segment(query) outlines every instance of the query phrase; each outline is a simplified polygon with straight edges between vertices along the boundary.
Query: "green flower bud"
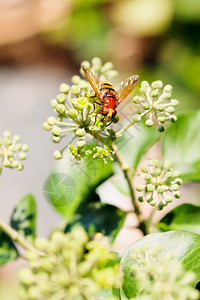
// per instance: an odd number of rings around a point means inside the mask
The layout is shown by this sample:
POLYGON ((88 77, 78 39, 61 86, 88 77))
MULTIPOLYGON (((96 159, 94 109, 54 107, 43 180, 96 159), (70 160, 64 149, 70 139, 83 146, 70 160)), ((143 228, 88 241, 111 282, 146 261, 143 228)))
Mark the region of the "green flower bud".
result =
POLYGON ((171 115, 169 118, 169 119, 171 123, 175 123, 177 121, 177 117, 175 115, 171 115))
POLYGON ((82 80, 80 76, 76 75, 72 76, 71 80, 73 84, 78 85, 79 85, 80 81, 82 80))
POLYGON ((81 148, 85 146, 86 144, 87 143, 83 140, 79 140, 81 141, 77 141, 77 143, 76 143, 79 149, 80 148, 81 148))
POLYGON ((163 197, 165 198, 163 199, 165 199, 167 203, 171 203, 173 201, 173 197, 171 195, 167 195, 163 197))
MULTIPOLYGON (((155 200, 152 198, 154 197, 151 197, 147 199, 147 202, 150 203, 155 200)), ((154 205, 153 204, 153 206, 154 206, 154 205)))
POLYGON ((9 160, 5 159, 3 162, 3 166, 6 167, 11 167, 11 162, 9 160))
POLYGON ((147 119, 145 122, 145 125, 149 127, 151 127, 153 125, 153 121, 151 119, 147 119))
POLYGON ((37 261, 39 258, 39 256, 36 252, 32 251, 28 250, 30 251, 27 251, 25 256, 28 261, 37 261))
POLYGON ((9 158, 13 157, 14 153, 14 152, 10 150, 10 151, 7 152, 7 157, 9 158))
POLYGON ((118 123, 119 119, 119 117, 120 116, 116 115, 113 120, 114 125, 115 124, 118 123))
POLYGON ((163 82, 159 80, 155 81, 151 84, 152 89, 159 89, 163 87, 163 82))
POLYGON ((152 177, 150 174, 146 174, 145 177, 146 182, 147 181, 151 181, 152 177))
POLYGON ((165 109, 167 112, 171 114, 175 112, 175 108, 172 106, 170 106, 165 109))
POLYGON ((58 103, 56 99, 52 99, 50 102, 51 105, 54 109, 56 107, 58 103))
POLYGON ((61 104, 57 104, 56 108, 55 106, 56 111, 60 114, 63 114, 65 111, 65 105, 61 104))
POLYGON ((79 128, 78 130, 77 128, 76 135, 80 137, 81 137, 85 136, 85 132, 84 128, 79 128))
POLYGON ((138 185, 137 187, 136 185, 136 189, 139 193, 140 192, 144 190, 144 186, 142 185, 138 185))
POLYGON ((141 170, 143 173, 147 173, 148 171, 148 170, 147 166, 143 166, 142 165, 141 170))
POLYGON ((6 138, 9 138, 9 140, 11 136, 11 132, 7 130, 3 132, 3 136, 6 138))
POLYGON ((181 195, 180 191, 176 191, 175 193, 174 191, 174 197, 176 198, 180 198, 181 196, 181 195))
POLYGON ((48 125, 52 126, 56 124, 57 122, 57 121, 54 117, 50 116, 52 117, 48 117, 47 120, 48 125))
POLYGON ((162 194, 166 191, 166 187, 164 186, 158 186, 157 190, 159 194, 162 194))
POLYGON ((72 85, 71 87, 71 91, 74 95, 78 96, 76 95, 79 95, 80 91, 81 90, 79 86, 75 85, 72 85))
POLYGON ((60 137, 52 136, 52 140, 51 138, 52 142, 57 143, 59 143, 61 139, 60 137))
POLYGON ((171 99, 171 95, 172 96, 170 92, 165 92, 163 96, 164 99, 167 100, 171 99))
POLYGON ((153 192, 155 190, 155 186, 152 184, 148 184, 147 187, 147 192, 153 192))
POLYGON ((158 89, 153 90, 151 91, 151 95, 153 98, 157 98, 159 94, 158 89))
POLYGON ((60 104, 66 103, 65 102, 65 95, 63 94, 58 94, 56 97, 57 102, 60 104))
POLYGON ((17 168, 18 171, 22 171, 23 169, 23 165, 21 164, 19 164, 17 168))
POLYGON ((22 284, 28 285, 32 285, 34 283, 35 279, 34 275, 30 269, 26 268, 24 269, 19 270, 18 275, 19 279, 22 284))
POLYGON ((175 106, 179 105, 179 101, 175 99, 172 99, 171 101, 171 105, 174 106, 175 106))
POLYGON ((148 88, 149 86, 149 85, 148 81, 143 81, 142 80, 141 85, 143 88, 148 88))
POLYGON ((79 87, 82 89, 87 89, 88 87, 88 82, 84 81, 86 80, 81 80, 79 83, 79 87))
POLYGON ((136 104, 140 103, 143 99, 142 97, 141 97, 136 95, 135 97, 134 95, 133 102, 136 104))
POLYGON ((49 258, 50 257, 44 256, 40 261, 40 265, 43 270, 48 273, 50 273, 54 270, 55 266, 49 258))
POLYGON ((179 185, 177 184, 173 184, 171 187, 172 190, 174 191, 178 191, 179 189, 179 185))
POLYGON ((164 205, 163 206, 163 202, 162 204, 161 202, 156 205, 157 210, 162 210, 164 205))
POLYGON ((149 110, 150 109, 150 105, 148 103, 144 103, 143 106, 145 110, 149 110))
POLYGON ((100 69, 102 65, 101 59, 98 57, 94 57, 92 60, 92 65, 96 68, 100 70, 100 69))
POLYGON ((165 110, 165 106, 163 104, 159 104, 158 106, 157 104, 157 109, 161 112, 165 110))
POLYGON ((106 63, 102 66, 101 71, 103 73, 105 73, 113 69, 113 63, 112 62, 108 62, 106 63))
POLYGON ((165 127, 162 125, 158 125, 157 129, 160 133, 161 132, 165 131, 165 127))
POLYGON ((154 166, 154 161, 152 159, 148 159, 147 163, 149 167, 150 166, 154 166))
POLYGON ((168 178, 172 178, 173 174, 171 171, 167 171, 169 172, 166 172, 166 177, 168 178))
POLYGON ((144 200, 142 196, 139 196, 138 199, 139 202, 143 202, 144 200))
POLYGON ((110 78, 114 78, 118 77, 118 72, 115 70, 111 70, 107 72, 107 76, 110 78))
POLYGON ((13 141, 18 142, 19 142, 21 137, 19 136, 21 135, 14 135, 13 137, 13 141))
POLYGON ((18 154, 19 159, 24 160, 27 158, 27 154, 23 152, 18 154))
POLYGON ((14 168, 18 168, 20 164, 19 163, 17 160, 14 160, 12 163, 12 167, 14 168))
MULTIPOLYGON (((68 84, 62 83, 61 83, 59 88, 60 92, 61 93, 68 94, 69 90, 70 90, 70 86, 68 84)), ((61 103, 63 102, 58 102, 61 103)))
POLYGON ((157 159, 154 159, 153 161, 153 165, 156 167, 158 167, 160 163, 161 162, 157 159))
POLYGON ((59 150, 55 150, 54 153, 54 158, 57 159, 57 160, 62 158, 62 154, 59 150))
POLYGON ((151 206, 155 206, 156 204, 156 200, 153 199, 152 201, 147 200, 150 204, 151 206))
POLYGON ((180 178, 176 178, 175 181, 176 184, 181 185, 183 182, 184 181, 180 178))
POLYGON ((22 150, 22 146, 23 145, 19 144, 14 145, 16 146, 16 151, 21 151, 22 150))
POLYGON ((29 150, 29 146, 27 144, 23 144, 22 147, 22 151, 28 152, 27 151, 29 150))
POLYGON ((57 126, 55 126, 52 130, 52 134, 55 136, 60 136, 62 132, 60 128, 57 126))
POLYGON ((168 84, 164 87, 164 91, 167 92, 172 92, 172 86, 169 84, 168 84))
POLYGON ((159 123, 164 123, 166 120, 167 119, 163 116, 159 116, 157 120, 158 120, 159 123))
POLYGON ((51 126, 46 122, 44 122, 42 126, 43 128, 44 129, 48 131, 51 130, 52 126, 51 126))
POLYGON ((77 110, 75 109, 70 109, 67 114, 68 114, 68 116, 72 119, 73 119, 77 118, 78 114, 77 110))
POLYGON ((161 169, 160 168, 156 168, 154 172, 156 176, 160 176, 161 172, 161 169))
POLYGON ((138 122, 141 120, 141 116, 139 114, 135 114, 134 116, 133 114, 133 121, 138 122))
POLYGON ((145 94, 147 92, 147 88, 142 86, 141 86, 140 90, 139 90, 141 94, 145 94))
POLYGON ((6 146, 11 146, 12 144, 12 140, 10 138, 6 138, 5 137, 4 142, 6 146))
POLYGON ((82 62, 81 65, 82 66, 86 66, 84 67, 90 68, 91 65, 89 61, 86 60, 82 62))
POLYGON ((39 250, 47 252, 45 251, 47 250, 49 245, 49 241, 47 239, 43 238, 36 238, 35 243, 36 248, 39 250))
POLYGON ((36 286, 31 286, 28 291, 28 295, 29 295, 28 299, 34 300, 41 299, 41 294, 40 289, 36 286))

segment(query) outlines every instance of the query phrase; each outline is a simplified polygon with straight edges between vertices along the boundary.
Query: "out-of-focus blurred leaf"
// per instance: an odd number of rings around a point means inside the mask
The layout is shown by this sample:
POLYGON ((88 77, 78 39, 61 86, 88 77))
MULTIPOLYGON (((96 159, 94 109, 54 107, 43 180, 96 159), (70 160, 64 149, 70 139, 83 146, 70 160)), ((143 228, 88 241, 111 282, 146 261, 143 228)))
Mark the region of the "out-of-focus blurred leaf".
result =
POLYGON ((162 147, 163 159, 170 159, 172 162, 175 169, 181 171, 183 179, 186 181, 199 181, 200 179, 200 132, 199 128, 200 120, 200 111, 185 114, 178 116, 177 122, 169 127, 166 132, 163 140, 162 147))
POLYGON ((25 237, 25 239, 31 243, 33 243, 36 235, 36 217, 37 213, 36 208, 36 202, 34 196, 30 194, 29 194, 20 200, 20 201, 13 211, 11 218, 11 226, 18 232, 25 237))
POLYGON ((200 207, 190 204, 181 204, 183 205, 179 206, 171 211, 159 222, 157 226, 160 230, 164 231, 173 230, 184 230, 195 233, 200 234, 200 207))
POLYGON ((70 231, 74 225, 79 224, 84 227, 87 232, 91 235, 95 234, 96 232, 100 232, 109 237, 111 242, 113 242, 124 223, 125 218, 127 214, 114 206, 98 202, 96 203, 91 203, 75 214, 71 221, 66 228, 66 231, 70 231))
POLYGON ((174 0, 175 12, 175 17, 179 18, 178 19, 192 22, 196 22, 196 21, 200 20, 200 1, 198 0, 174 0))
POLYGON ((113 8, 111 12, 111 16, 114 23, 122 28, 120 29, 123 30, 127 33, 131 34, 135 36, 151 36, 158 35, 166 31, 166 29, 170 26, 173 16, 174 9, 173 4, 171 0, 136 0, 132 1, 127 0, 123 1, 117 1, 113 8))
POLYGON ((71 219, 75 212, 85 206, 91 200, 95 193, 96 188, 110 177, 113 175, 112 165, 109 161, 106 165, 102 160, 98 159, 88 158, 79 163, 69 162, 68 157, 67 157, 57 162, 56 168, 54 169, 53 176, 51 175, 48 177, 44 185, 43 191, 44 190, 49 202, 54 206, 56 210, 64 216, 67 222, 71 219))
POLYGON ((131 256, 133 248, 140 248, 147 243, 151 248, 155 248, 158 245, 162 246, 162 251, 158 256, 164 256, 168 253, 173 253, 175 261, 179 261, 182 263, 185 270, 190 270, 196 273, 197 279, 197 283, 200 279, 200 235, 195 234, 183 231, 177 231, 171 231, 163 233, 158 233, 150 234, 141 239, 137 241, 127 248, 122 258, 121 263, 124 274, 124 283, 123 288, 125 295, 129 298, 133 297, 137 295, 138 287, 137 280, 133 276, 131 271, 131 267, 133 263, 133 259, 131 256))
POLYGON ((140 124, 136 124, 132 126, 119 138, 117 143, 120 153, 124 159, 132 168, 136 169, 137 166, 140 161, 140 160, 149 148, 159 139, 161 135, 156 128, 151 127, 151 128, 148 127, 144 125, 144 122, 140 122, 140 124))
POLYGON ((11 239, 5 232, 0 229, 0 266, 12 261, 19 257, 18 251, 17 250, 11 239))

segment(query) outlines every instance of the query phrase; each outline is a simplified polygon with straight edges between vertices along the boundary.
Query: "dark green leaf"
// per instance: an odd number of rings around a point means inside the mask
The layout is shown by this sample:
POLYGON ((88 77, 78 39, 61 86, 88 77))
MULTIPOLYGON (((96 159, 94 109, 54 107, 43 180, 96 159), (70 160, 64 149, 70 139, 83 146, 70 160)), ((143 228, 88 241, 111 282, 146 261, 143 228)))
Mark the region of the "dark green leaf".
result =
POLYGON ((88 158, 79 163, 73 161, 69 162, 69 157, 64 158, 58 162, 53 174, 49 176, 44 185, 44 193, 48 200, 55 208, 59 212, 69 221, 77 210, 86 205, 93 197, 95 193, 96 188, 114 174, 113 173, 111 162, 108 162, 106 165, 102 160, 98 159, 94 159, 91 157, 88 158))
POLYGON ((164 231, 173 230, 183 230, 195 233, 200 234, 200 207, 190 204, 181 204, 183 205, 177 207, 168 213, 158 224, 158 228, 164 231))
POLYGON ((133 276, 131 272, 131 265, 133 264, 133 260, 131 257, 133 247, 134 248, 141 248, 145 244, 151 245, 150 247, 154 248, 158 245, 162 245, 162 251, 160 256, 164 256, 168 253, 173 253, 175 261, 181 261, 185 270, 190 270, 196 273, 197 279, 197 283, 200 279, 200 235, 195 234, 183 231, 176 231, 171 231, 163 233, 158 233, 150 234, 141 239, 137 241, 127 248, 122 258, 121 262, 122 268, 124 272, 124 283, 123 288, 125 295, 129 298, 136 296, 137 292, 137 281, 133 276))
POLYGON ((19 257, 18 251, 17 250, 11 239, 5 232, 0 229, 0 266, 12 261, 19 257))
POLYGON ((200 120, 200 111, 184 114, 179 116, 177 122, 169 127, 167 130, 163 140, 162 147, 163 159, 170 159, 173 163, 174 168, 181 171, 183 179, 186 181, 199 181, 200 179, 200 132, 199 128, 200 120))
POLYGON ((99 202, 91 203, 75 214, 70 223, 66 228, 66 231, 70 231, 73 226, 77 224, 81 224, 90 235, 92 235, 97 232, 101 232, 110 238, 111 242, 113 242, 124 223, 125 217, 126 217, 126 213, 117 208, 117 207, 99 202))
POLYGON ((35 238, 36 232, 36 213, 37 215, 36 209, 36 205, 35 198, 30 193, 20 200, 20 201, 13 211, 11 218, 11 226, 18 232, 25 237, 25 239, 31 243, 33 243, 35 238))

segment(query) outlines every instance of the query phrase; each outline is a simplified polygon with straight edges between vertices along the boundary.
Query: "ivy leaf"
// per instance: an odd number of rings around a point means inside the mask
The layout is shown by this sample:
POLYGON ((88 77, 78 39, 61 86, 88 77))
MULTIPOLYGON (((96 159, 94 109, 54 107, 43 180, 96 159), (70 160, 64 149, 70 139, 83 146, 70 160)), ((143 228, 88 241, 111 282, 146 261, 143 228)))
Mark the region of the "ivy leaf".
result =
POLYGON ((200 179, 200 132, 199 128, 200 120, 200 111, 179 115, 177 122, 169 127, 166 132, 163 140, 162 147, 163 158, 171 160, 175 169, 181 171, 183 180, 186 181, 199 181, 200 179))
POLYGON ((124 273, 124 281, 123 290, 125 294, 128 298, 135 297, 138 289, 136 280, 133 276, 131 270, 131 266, 133 263, 133 259, 131 258, 132 250, 135 248, 140 248, 147 243, 150 247, 154 248, 158 245, 162 246, 162 251, 158 256, 164 256, 168 253, 173 253, 175 261, 180 261, 183 265, 184 269, 192 271, 196 273, 197 280, 196 284, 200 279, 200 235, 179 230, 175 231, 170 231, 162 233, 156 233, 150 234, 139 240, 134 243, 127 248, 122 258, 121 263, 122 268, 124 273))
POLYGON ((69 223, 74 214, 88 203, 93 197, 95 193, 96 188, 110 177, 113 175, 112 165, 109 161, 106 165, 103 160, 97 159, 93 159, 92 157, 88 157, 79 163, 73 162, 75 161, 69 162, 68 156, 64 158, 58 162, 54 171, 47 179, 44 184, 43 191, 48 200, 60 214, 62 214, 69 223))
POLYGON ((14 260, 19 257, 19 254, 14 244, 11 239, 4 231, 0 229, 0 266, 1 266, 14 260))
POLYGON ((200 207, 190 204, 182 204, 171 211, 159 222, 157 226, 160 230, 164 231, 173 230, 184 230, 195 233, 200 234, 200 207))
POLYGON ((109 237, 111 242, 113 242, 124 223, 127 214, 116 207, 111 205, 106 204, 99 202, 94 203, 92 202, 75 214, 72 219, 70 223, 66 227, 65 231, 70 231, 74 225, 79 224, 85 228, 89 235, 93 235, 97 232, 100 232, 109 237))
POLYGON ((36 233, 36 213, 37 215, 36 208, 36 202, 34 197, 30 194, 29 194, 22 198, 18 204, 15 208, 11 216, 11 226, 20 234, 24 236, 26 240, 32 244, 33 244, 35 239, 36 233))

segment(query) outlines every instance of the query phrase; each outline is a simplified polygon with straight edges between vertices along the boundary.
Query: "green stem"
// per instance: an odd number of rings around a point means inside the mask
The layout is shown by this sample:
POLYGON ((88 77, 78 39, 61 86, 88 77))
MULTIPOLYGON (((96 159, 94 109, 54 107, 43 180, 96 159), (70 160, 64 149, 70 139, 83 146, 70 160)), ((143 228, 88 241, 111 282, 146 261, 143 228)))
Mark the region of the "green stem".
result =
POLYGON ((10 226, 5 223, 3 222, 5 221, 0 220, 0 228, 15 242, 16 242, 21 245, 24 249, 35 252, 36 253, 40 255, 43 254, 27 242, 23 236, 21 235, 15 230, 10 226))
POLYGON ((146 223, 140 211, 138 203, 136 202, 134 189, 132 181, 131 170, 127 164, 123 159, 120 154, 116 145, 117 144, 113 144, 112 147, 113 151, 115 152, 115 156, 122 170, 127 181, 130 192, 132 203, 135 209, 135 212, 138 218, 139 224, 138 228, 145 234, 146 234, 146 223))

